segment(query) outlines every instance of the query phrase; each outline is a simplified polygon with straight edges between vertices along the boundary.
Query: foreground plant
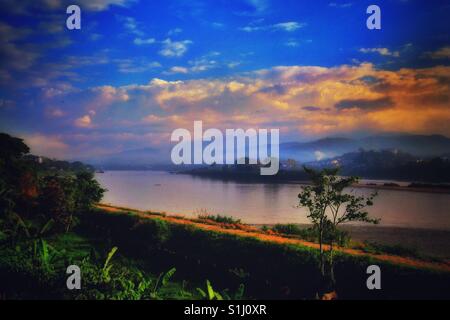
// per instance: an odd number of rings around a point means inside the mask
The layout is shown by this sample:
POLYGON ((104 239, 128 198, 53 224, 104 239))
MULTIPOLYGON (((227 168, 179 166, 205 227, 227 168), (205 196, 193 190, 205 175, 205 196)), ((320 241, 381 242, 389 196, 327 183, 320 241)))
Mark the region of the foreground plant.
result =
POLYGON ((211 284, 209 280, 206 280, 206 291, 200 288, 197 288, 198 293, 200 294, 203 299, 208 300, 224 300, 222 296, 219 292, 215 291, 211 284))

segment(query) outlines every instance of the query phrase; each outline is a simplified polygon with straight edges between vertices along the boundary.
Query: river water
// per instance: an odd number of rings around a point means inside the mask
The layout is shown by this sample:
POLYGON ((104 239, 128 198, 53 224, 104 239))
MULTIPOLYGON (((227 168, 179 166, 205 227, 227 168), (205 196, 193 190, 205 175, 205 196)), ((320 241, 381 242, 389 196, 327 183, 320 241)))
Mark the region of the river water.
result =
MULTIPOLYGON (((174 174, 158 171, 107 171, 96 176, 99 182, 108 190, 103 201, 105 203, 144 210, 161 211, 171 214, 179 214, 189 217, 193 217, 205 211, 212 214, 228 215, 241 219, 244 223, 261 224, 288 223, 308 223, 307 212, 304 208, 296 208, 300 186, 292 184, 270 184, 234 182, 208 179, 188 175, 174 174)), ((372 217, 382 218, 380 226, 390 226, 412 228, 420 228, 450 231, 450 194, 427 193, 395 190, 378 190, 379 195, 375 200, 374 206, 368 209, 372 217)), ((359 194, 369 194, 374 190, 363 188, 358 188, 353 191, 359 194)))

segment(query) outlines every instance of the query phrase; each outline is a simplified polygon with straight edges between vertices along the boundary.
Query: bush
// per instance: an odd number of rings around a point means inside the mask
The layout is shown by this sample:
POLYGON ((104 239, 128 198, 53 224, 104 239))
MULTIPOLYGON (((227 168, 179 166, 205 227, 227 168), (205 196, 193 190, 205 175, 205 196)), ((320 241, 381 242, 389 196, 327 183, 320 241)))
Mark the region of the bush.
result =
MULTIPOLYGON (((271 229, 274 231, 281 234, 298 237, 304 240, 314 242, 318 242, 318 232, 316 227, 301 228, 298 224, 277 224, 271 229)), ((340 230, 334 230, 335 234, 334 241, 340 246, 347 246, 350 242, 351 238, 348 232, 340 230)), ((329 244, 332 238, 330 228, 325 228, 324 233, 324 243, 329 244)))
POLYGON ((210 220, 218 223, 233 224, 240 224, 241 222, 241 220, 240 219, 236 219, 232 217, 228 216, 216 215, 203 214, 199 214, 201 215, 198 215, 198 219, 205 220, 210 220))
POLYGON ((81 172, 74 174, 53 174, 44 176, 41 180, 41 185, 38 200, 38 209, 40 214, 46 219, 53 219, 56 224, 57 231, 68 231, 77 224, 78 216, 83 212, 91 209, 95 203, 100 201, 105 190, 101 188, 97 181, 94 178, 93 174, 89 172, 81 172))

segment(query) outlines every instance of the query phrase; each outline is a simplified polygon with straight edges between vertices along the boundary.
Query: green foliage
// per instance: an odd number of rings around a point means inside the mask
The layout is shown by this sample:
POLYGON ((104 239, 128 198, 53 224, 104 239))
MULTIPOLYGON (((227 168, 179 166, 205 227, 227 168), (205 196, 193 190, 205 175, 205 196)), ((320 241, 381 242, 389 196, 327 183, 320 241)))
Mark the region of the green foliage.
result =
POLYGON ((80 267, 83 271, 83 290, 75 293, 74 299, 119 300, 136 300, 149 298, 149 293, 151 280, 135 267, 131 265, 111 264, 110 261, 117 249, 115 246, 109 253, 102 267, 90 258, 84 258, 80 267))
POLYGON ((213 288, 209 280, 206 280, 206 291, 200 288, 197 288, 197 290, 201 296, 204 300, 224 300, 221 294, 213 289, 213 288))
MULTIPOLYGON (((307 241, 314 242, 319 242, 318 234, 319 234, 316 224, 312 227, 303 228, 296 224, 277 224, 271 229, 274 231, 281 234, 297 237, 307 241)), ((323 243, 330 244, 332 240, 340 246, 344 247, 349 245, 350 241, 350 234, 346 231, 335 229, 332 226, 329 222, 324 223, 323 238, 323 243)))
POLYGON ((211 284, 210 280, 206 280, 206 291, 201 288, 196 288, 197 291, 200 295, 203 300, 240 300, 244 299, 244 297, 245 285, 241 283, 238 288, 234 294, 230 294, 228 289, 226 289, 221 293, 215 290, 211 284))
POLYGON ((245 285, 241 283, 238 288, 234 294, 229 294, 229 290, 227 289, 224 290, 222 294, 224 300, 242 300, 246 297, 244 297, 245 289, 245 285))
POLYGON ((309 175, 313 185, 303 187, 302 192, 298 195, 299 201, 299 206, 308 208, 308 217, 316 229, 320 247, 320 255, 321 257, 319 266, 322 274, 325 278, 325 256, 323 248, 323 244, 328 237, 330 245, 328 258, 331 282, 335 283, 333 259, 334 249, 333 245, 337 242, 342 233, 339 234, 338 225, 348 222, 357 221, 378 224, 380 219, 370 218, 366 208, 373 205, 373 200, 377 194, 372 194, 368 197, 359 196, 345 192, 345 189, 350 187, 359 180, 355 177, 347 177, 343 178, 338 176, 339 168, 325 169, 318 171, 304 167, 305 172, 309 175))
POLYGON ((26 154, 30 151, 29 147, 23 142, 23 139, 16 138, 9 135, 5 133, 0 133, 0 158, 9 160, 21 157, 26 154))
POLYGON ((22 162, 22 157, 29 152, 28 146, 24 143, 22 139, 15 138, 3 133, 0 133, 0 218, 8 218, 8 215, 20 204, 27 205, 29 204, 27 191, 30 191, 29 186, 26 184, 32 179, 29 168, 23 160, 22 162))
POLYGON ((316 236, 316 231, 311 228, 302 228, 299 226, 295 224, 277 224, 271 229, 274 231, 281 234, 289 235, 293 236, 297 236, 303 239, 311 241, 315 241, 317 237, 316 236))
POLYGON ((209 220, 214 221, 219 223, 232 224, 240 224, 241 222, 241 220, 240 219, 236 219, 232 217, 228 216, 217 215, 203 214, 199 214, 198 217, 198 219, 205 220, 209 220))
POLYGON ((40 250, 36 250, 37 244, 36 240, 34 243, 35 245, 35 258, 37 257, 39 261, 39 262, 44 269, 45 271, 49 272, 51 268, 51 264, 53 259, 57 254, 56 250, 51 246, 45 240, 41 239, 39 243, 40 243, 40 250))
POLYGON ((364 241, 364 245, 361 246, 360 249, 368 253, 375 254, 389 254, 393 255, 410 257, 414 258, 423 259, 431 259, 426 257, 425 257, 419 253, 418 249, 414 247, 407 247, 400 245, 387 245, 372 241, 364 241))
POLYGON ((111 280, 110 275, 110 271, 112 267, 112 263, 111 265, 110 262, 112 258, 116 252, 118 248, 117 247, 113 247, 110 252, 109 252, 102 269, 101 271, 102 277, 105 282, 109 282, 111 280))
POLYGON ((105 191, 94 178, 91 168, 79 162, 71 163, 47 159, 42 162, 42 158, 30 155, 28 146, 20 139, 12 137, 6 134, 0 133, 0 217, 3 228, 9 231, 3 233, 3 237, 23 236, 22 232, 14 232, 18 230, 24 231, 26 237, 30 237, 26 232, 29 221, 39 225, 52 219, 54 226, 51 231, 58 232, 63 231, 67 232, 77 224, 79 214, 90 209, 100 201, 105 191))
MULTIPOLYGON (((171 234, 170 228, 167 222, 158 218, 152 219, 137 219, 133 218, 136 222, 130 228, 132 231, 131 238, 136 240, 141 239, 141 241, 147 241, 152 244, 153 249, 159 248, 170 238, 171 234)), ((117 230, 117 232, 121 232, 121 230, 117 230)))
POLYGON ((39 203, 39 211, 45 215, 54 219, 57 225, 59 230, 67 232, 77 224, 79 214, 92 208, 94 204, 100 201, 105 190, 101 188, 91 172, 80 172, 76 174, 55 174, 44 176, 41 180, 41 191, 38 199, 39 203))
POLYGON ((160 273, 151 292, 150 293, 150 297, 153 299, 160 299, 160 290, 168 285, 171 278, 174 274, 176 272, 176 268, 171 268, 170 270, 165 273, 160 273))

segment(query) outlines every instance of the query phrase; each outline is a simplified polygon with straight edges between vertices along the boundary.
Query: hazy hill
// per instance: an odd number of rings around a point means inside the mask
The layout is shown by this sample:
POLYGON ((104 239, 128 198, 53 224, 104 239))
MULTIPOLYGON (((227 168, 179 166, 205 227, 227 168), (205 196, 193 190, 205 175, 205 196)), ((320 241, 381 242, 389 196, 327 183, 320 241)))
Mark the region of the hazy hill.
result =
POLYGON ((302 162, 326 159, 331 158, 347 153, 356 151, 360 149, 381 151, 379 150, 398 150, 412 155, 418 157, 424 157, 428 158, 440 156, 450 153, 450 139, 444 136, 438 135, 405 135, 381 135, 371 136, 360 139, 338 138, 326 138, 304 143, 284 143, 280 145, 280 153, 282 158, 292 158, 302 162))
MULTIPOLYGON (((329 137, 308 142, 289 142, 280 144, 280 156, 283 161, 289 158, 302 162, 308 162, 333 158, 344 154, 358 151, 360 149, 380 151, 381 150, 396 150, 410 154, 416 157, 430 158, 450 154, 450 139, 446 137, 438 135, 412 135, 405 134, 401 135, 377 135, 359 139, 355 138, 329 137)), ((142 169, 149 168, 156 165, 171 165, 170 156, 172 144, 168 144, 162 148, 147 148, 128 150, 122 152, 105 155, 93 158, 84 158, 80 160, 105 168, 137 168, 142 169)))
POLYGON ((439 157, 426 159, 421 159, 404 152, 386 150, 378 151, 367 151, 361 150, 356 152, 352 152, 330 159, 307 163, 308 166, 319 168, 332 167, 340 167, 343 175, 359 176, 364 178, 385 179, 394 179, 411 181, 432 182, 450 182, 450 161, 446 158, 439 157))

